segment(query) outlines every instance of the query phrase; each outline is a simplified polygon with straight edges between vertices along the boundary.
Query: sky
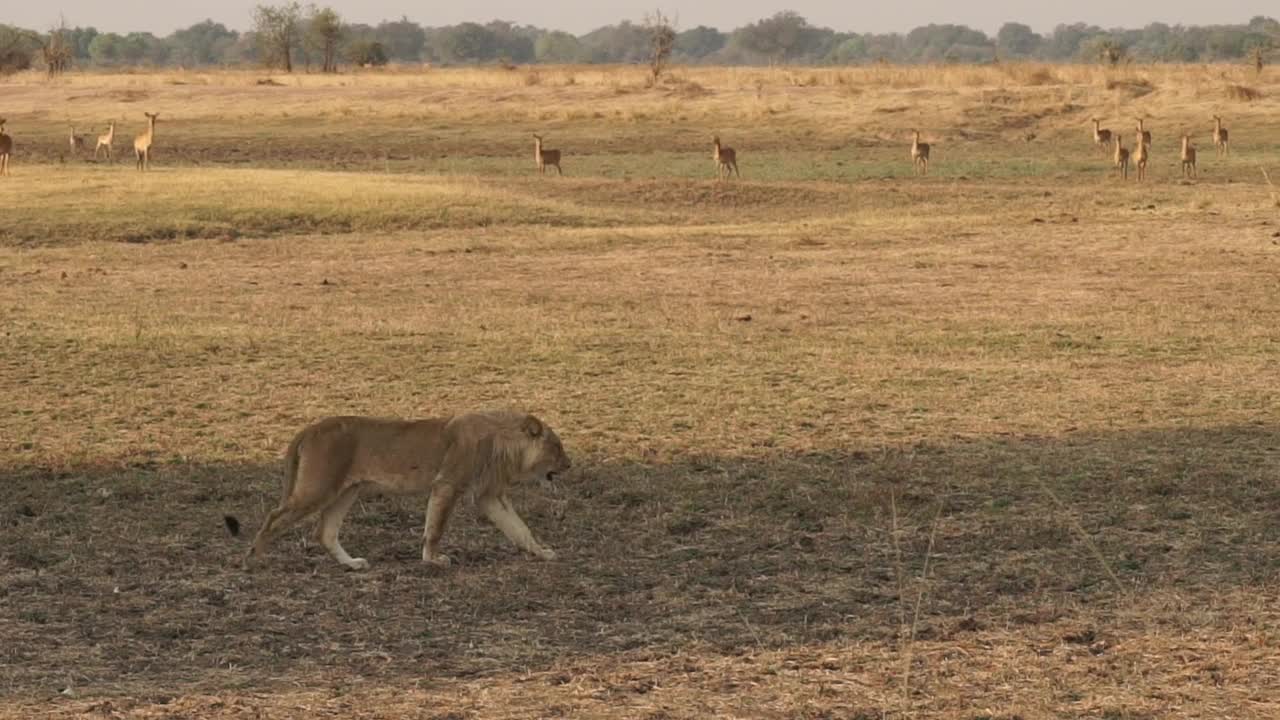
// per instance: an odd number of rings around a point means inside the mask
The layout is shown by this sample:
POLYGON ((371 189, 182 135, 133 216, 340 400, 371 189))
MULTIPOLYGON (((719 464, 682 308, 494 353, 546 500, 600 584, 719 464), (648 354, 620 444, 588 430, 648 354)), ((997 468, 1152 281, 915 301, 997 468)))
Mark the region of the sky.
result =
MULTIPOLYGON (((856 32, 904 32, 926 23, 961 23, 993 34, 1006 21, 1021 22, 1044 34, 1060 23, 1084 22, 1105 27, 1139 27, 1157 21, 1173 24, 1245 23, 1254 15, 1280 16, 1280 4, 1273 0, 1073 0, 1069 2, 994 2, 990 0, 898 0, 887 2, 856 2, 849 0, 476 0, 442 3, 408 2, 404 0, 328 0, 315 3, 334 7, 347 21, 371 23, 405 16, 421 24, 434 26, 499 19, 580 33, 625 19, 637 21, 656 6, 677 16, 681 30, 705 24, 727 31, 784 9, 795 10, 815 25, 856 32)), ((150 31, 160 36, 209 18, 241 31, 248 28, 252 8, 264 0, 224 0, 214 3, 191 0, 56 0, 50 4, 6 0, 0 11, 0 22, 43 31, 56 24, 60 12, 72 26, 93 26, 104 32, 150 31)), ((265 0, 272 5, 284 0, 265 0)))

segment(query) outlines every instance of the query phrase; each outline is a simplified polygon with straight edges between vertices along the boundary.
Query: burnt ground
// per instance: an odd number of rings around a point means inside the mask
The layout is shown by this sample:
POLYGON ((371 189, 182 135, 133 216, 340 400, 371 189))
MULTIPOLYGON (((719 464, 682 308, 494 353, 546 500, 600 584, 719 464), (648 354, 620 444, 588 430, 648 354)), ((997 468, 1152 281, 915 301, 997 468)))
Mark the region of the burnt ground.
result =
POLYGON ((244 573, 236 565, 245 541, 232 541, 221 526, 223 510, 238 514, 251 532, 278 488, 276 466, 150 463, 129 467, 12 467, 5 470, 10 491, 2 516, 4 661, 0 675, 13 718, 37 709, 58 716, 117 712, 129 717, 293 716, 301 687, 318 707, 360 717, 399 717, 407 698, 458 698, 459 706, 414 711, 424 717, 493 717, 507 713, 474 701, 477 688, 495 684, 513 712, 696 717, 695 688, 741 682, 742 691, 714 695, 729 714, 792 716, 809 696, 788 691, 790 672, 812 665, 814 682, 853 684, 829 696, 826 717, 876 717, 904 708, 951 713, 965 705, 955 672, 976 681, 1000 653, 1033 647, 1036 664, 1002 717, 1037 717, 1036 708, 1071 708, 1071 696, 1088 717, 1158 717, 1172 706, 1158 701, 1163 685, 1180 672, 1204 676, 1199 708, 1212 700, 1245 716, 1263 717, 1280 693, 1275 644, 1280 495, 1274 427, 1241 427, 1216 430, 982 440, 831 456, 702 457, 675 464, 634 465, 595 458, 553 490, 533 489, 518 498, 524 517, 562 556, 550 564, 522 558, 464 511, 446 537, 456 567, 438 571, 419 562, 420 502, 374 498, 355 508, 344 530, 345 546, 373 563, 366 573, 345 572, 295 530, 261 569, 244 573), (1190 648, 1206 636, 1238 638, 1228 658, 1190 648), (898 694, 903 654, 913 650, 918 664, 905 699, 898 694), (1098 688, 1124 688, 1113 698, 1098 688))

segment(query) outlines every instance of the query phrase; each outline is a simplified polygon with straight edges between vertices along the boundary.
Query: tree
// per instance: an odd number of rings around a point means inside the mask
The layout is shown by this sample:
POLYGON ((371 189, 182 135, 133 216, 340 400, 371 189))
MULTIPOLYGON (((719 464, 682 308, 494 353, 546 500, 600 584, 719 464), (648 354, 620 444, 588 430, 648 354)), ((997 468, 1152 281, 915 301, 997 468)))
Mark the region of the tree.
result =
POLYGON ((476 23, 465 22, 455 26, 441 29, 435 38, 438 45, 437 50, 446 61, 460 63, 477 62, 496 58, 498 51, 498 38, 492 30, 476 23))
POLYGON ((170 59, 184 66, 198 66, 215 64, 224 61, 225 52, 238 40, 238 33, 230 30, 220 23, 206 19, 187 28, 175 31, 164 40, 170 49, 170 59))
POLYGON ((1075 59, 1081 51, 1082 45, 1089 37, 1103 33, 1101 29, 1095 26, 1089 26, 1082 23, 1078 23, 1070 25, 1058 25, 1050 36, 1046 39, 1044 51, 1046 59, 1067 60, 1075 59))
POLYGON ((722 49, 727 41, 727 36, 715 28, 704 26, 699 26, 680 33, 676 36, 674 47, 675 54, 692 59, 701 59, 722 49))
POLYGON ((996 43, 1002 57, 1031 57, 1039 50, 1044 41, 1043 37, 1032 31, 1030 27, 1024 24, 1010 22, 1003 25, 999 30, 996 37, 996 43))
POLYGON ((803 48, 807 33, 812 29, 803 17, 792 11, 783 11, 772 16, 747 25, 734 31, 732 38, 733 43, 752 53, 768 57, 771 61, 778 62, 798 55, 803 48))
POLYGON ((585 61, 596 63, 638 63, 647 61, 649 50, 649 37, 644 28, 629 21, 624 21, 618 24, 601 27, 579 38, 584 48, 585 61))
POLYGON ((542 34, 536 41, 534 52, 536 61, 542 63, 569 63, 576 62, 580 59, 582 52, 581 45, 576 37, 566 32, 557 31, 542 34))
POLYGON ((26 70, 31 67, 33 58, 42 45, 42 40, 38 34, 32 31, 0 24, 0 75, 26 70))
POLYGON ((279 67, 287 72, 292 72, 293 66, 292 55, 299 45, 302 10, 298 2, 294 1, 278 6, 258 5, 254 11, 254 24, 263 62, 269 67, 279 67))
POLYGON ((318 9, 313 5, 310 9, 310 14, 307 24, 307 44, 320 58, 323 72, 329 73, 337 72, 337 60, 338 46, 344 33, 340 16, 331 8, 318 9))
POLYGON ((376 28, 372 39, 381 44, 388 58, 401 62, 418 62, 422 60, 426 46, 426 35, 422 27, 403 16, 400 20, 380 23, 376 28))
POLYGON ((348 61, 354 65, 362 67, 379 67, 388 64, 388 56, 383 44, 373 39, 362 38, 351 43, 348 47, 346 53, 348 61))
POLYGON ((51 78, 61 74, 69 69, 74 59, 75 53, 65 19, 61 19, 58 26, 50 30, 42 45, 41 53, 45 64, 47 74, 51 78))
POLYGON ((658 9, 646 15, 644 25, 650 40, 648 62, 650 70, 650 85, 656 85, 671 56, 677 35, 672 18, 664 14, 662 10, 658 9))

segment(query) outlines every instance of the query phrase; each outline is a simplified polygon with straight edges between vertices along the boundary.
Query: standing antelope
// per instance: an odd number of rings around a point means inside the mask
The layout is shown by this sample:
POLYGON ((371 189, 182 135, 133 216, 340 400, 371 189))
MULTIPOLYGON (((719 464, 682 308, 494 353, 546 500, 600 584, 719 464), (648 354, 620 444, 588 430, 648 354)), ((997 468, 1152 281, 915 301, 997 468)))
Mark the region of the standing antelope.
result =
POLYGON ((144 113, 148 119, 148 127, 147 131, 135 137, 134 141, 134 145, 137 162, 137 169, 140 171, 149 170, 150 151, 153 141, 156 121, 158 117, 158 113, 144 113))
POLYGON ((917 174, 927 175, 930 153, 930 144, 920 142, 920 132, 917 130, 913 130, 914 135, 911 150, 911 156, 913 163, 913 168, 917 174))
POLYGON ((1218 155, 1224 155, 1229 154, 1229 134, 1227 129, 1222 126, 1222 122, 1220 116, 1214 115, 1215 126, 1213 133, 1213 141, 1218 155))
POLYGON ((84 136, 78 136, 75 132, 73 125, 69 125, 70 132, 69 141, 70 151, 73 156, 85 149, 85 140, 84 136))
POLYGON ((717 175, 718 179, 726 179, 732 175, 735 175, 740 178, 740 173, 736 161, 736 151, 732 148, 722 146, 718 136, 713 136, 713 157, 717 165, 717 175))
POLYGON ((97 160, 99 151, 105 147, 107 160, 112 161, 112 148, 115 131, 115 122, 111 121, 107 132, 97 136, 97 143, 95 147, 94 159, 97 160))
POLYGON ((1184 133, 1182 137, 1181 154, 1181 163, 1183 176, 1196 178, 1196 151, 1195 147, 1191 145, 1189 134, 1184 133))
POLYGON ((1149 159, 1149 146, 1144 142, 1139 141, 1138 145, 1133 154, 1133 160, 1137 170, 1137 178, 1140 182, 1146 179, 1146 172, 1149 159))
POLYGON ((545 174, 545 170, 546 166, 550 165, 555 167, 559 175, 564 175, 560 165, 561 151, 552 149, 543 149, 541 136, 534 134, 535 142, 535 158, 538 170, 541 174, 545 174))
POLYGON ((1112 132, 1108 129, 1100 128, 1100 121, 1096 118, 1092 118, 1094 128, 1093 133, 1094 141, 1099 150, 1105 154, 1108 146, 1112 144, 1112 132))
POLYGON ((1123 179, 1127 179, 1130 154, 1129 150, 1123 147, 1123 141, 1120 135, 1116 134, 1114 138, 1114 143, 1115 147, 1114 154, 1114 164, 1117 173, 1123 179))
POLYGON ((1137 128, 1138 144, 1142 144, 1151 145, 1151 134, 1149 131, 1145 130, 1143 118, 1136 118, 1137 122, 1137 128))
POLYGON ((9 175, 9 162, 13 146, 13 142, 12 137, 4 132, 5 119, 0 117, 0 175, 9 175))

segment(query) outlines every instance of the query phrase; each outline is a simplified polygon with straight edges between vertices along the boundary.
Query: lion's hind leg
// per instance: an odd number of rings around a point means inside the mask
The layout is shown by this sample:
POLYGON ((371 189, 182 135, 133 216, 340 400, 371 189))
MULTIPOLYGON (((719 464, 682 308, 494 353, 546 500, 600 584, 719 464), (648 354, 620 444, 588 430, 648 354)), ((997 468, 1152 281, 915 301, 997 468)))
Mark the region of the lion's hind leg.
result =
POLYGON ((299 468, 298 481, 291 486, 289 495, 283 499, 279 507, 272 511, 255 537, 254 541, 244 560, 246 568, 254 560, 262 558, 270 544, 284 532, 326 505, 326 500, 332 498, 334 490, 346 473, 344 467, 340 473, 330 471, 332 476, 325 478, 315 478, 316 482, 306 476, 307 472, 327 472, 324 468, 307 468, 305 462, 303 467, 299 468))
POLYGON ((344 489, 339 495, 322 510, 316 528, 315 536, 318 541, 338 563, 352 570, 362 570, 367 568, 369 564, 364 558, 352 558, 341 545, 338 540, 339 528, 351 507, 358 498, 360 489, 357 484, 344 489))

